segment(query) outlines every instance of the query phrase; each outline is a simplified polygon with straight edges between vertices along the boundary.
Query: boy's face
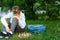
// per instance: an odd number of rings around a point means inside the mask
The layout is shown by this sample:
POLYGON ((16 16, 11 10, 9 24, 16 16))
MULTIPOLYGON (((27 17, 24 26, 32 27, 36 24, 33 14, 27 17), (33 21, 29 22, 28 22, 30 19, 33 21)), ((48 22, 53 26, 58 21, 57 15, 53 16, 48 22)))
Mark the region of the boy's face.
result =
POLYGON ((14 14, 19 13, 19 9, 17 8, 13 9, 12 10, 14 14))

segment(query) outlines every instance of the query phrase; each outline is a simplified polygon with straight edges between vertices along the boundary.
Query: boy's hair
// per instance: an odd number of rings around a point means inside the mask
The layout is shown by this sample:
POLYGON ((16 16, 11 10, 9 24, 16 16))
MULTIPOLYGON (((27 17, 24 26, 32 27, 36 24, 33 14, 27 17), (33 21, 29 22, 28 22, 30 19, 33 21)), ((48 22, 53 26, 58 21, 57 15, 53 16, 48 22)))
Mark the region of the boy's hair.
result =
POLYGON ((20 10, 19 6, 13 6, 12 9, 19 9, 20 10))

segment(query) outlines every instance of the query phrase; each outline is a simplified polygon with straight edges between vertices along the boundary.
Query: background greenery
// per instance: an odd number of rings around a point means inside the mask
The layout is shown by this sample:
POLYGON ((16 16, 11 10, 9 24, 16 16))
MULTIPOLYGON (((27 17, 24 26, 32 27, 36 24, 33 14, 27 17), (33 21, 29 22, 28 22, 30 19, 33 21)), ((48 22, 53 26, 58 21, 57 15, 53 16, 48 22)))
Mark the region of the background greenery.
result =
POLYGON ((53 20, 52 19, 56 20, 54 19, 60 19, 60 3, 59 5, 60 1, 60 0, 0 0, 0 8, 1 6, 3 11, 3 9, 7 10, 12 8, 12 6, 16 5, 20 6, 21 10, 24 10, 25 11, 26 19, 36 19, 41 20, 41 19, 45 20, 49 19, 53 20), (42 12, 42 14, 39 12, 35 12, 40 10, 41 11, 45 10, 47 12, 42 12))

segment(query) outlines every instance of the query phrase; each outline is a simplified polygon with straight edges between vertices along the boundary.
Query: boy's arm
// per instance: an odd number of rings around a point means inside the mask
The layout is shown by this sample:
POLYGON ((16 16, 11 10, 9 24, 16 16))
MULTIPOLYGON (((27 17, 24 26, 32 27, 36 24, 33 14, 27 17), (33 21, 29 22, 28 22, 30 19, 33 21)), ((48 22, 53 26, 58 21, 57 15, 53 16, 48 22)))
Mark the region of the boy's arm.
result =
POLYGON ((26 25, 25 18, 25 16, 22 12, 21 20, 19 17, 19 27, 20 25, 22 29, 24 29, 26 25))
POLYGON ((1 23, 5 26, 7 33, 9 30, 8 24, 6 19, 9 18, 10 18, 10 13, 9 13, 6 15, 1 17, 1 23))

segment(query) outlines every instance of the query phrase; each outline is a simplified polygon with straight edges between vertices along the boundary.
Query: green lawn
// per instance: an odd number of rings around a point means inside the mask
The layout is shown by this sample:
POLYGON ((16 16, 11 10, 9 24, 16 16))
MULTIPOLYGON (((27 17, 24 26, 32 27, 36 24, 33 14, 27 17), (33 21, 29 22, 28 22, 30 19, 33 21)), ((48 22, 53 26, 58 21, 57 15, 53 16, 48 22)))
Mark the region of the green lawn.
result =
MULTIPOLYGON (((18 37, 18 33, 16 33, 11 37, 9 39, 5 39, 5 38, 1 39, 0 40, 60 40, 60 20, 54 20, 53 22, 52 20, 47 20, 47 21, 46 20, 44 21, 44 20, 28 20, 28 21, 26 21, 28 26, 29 24, 42 24, 46 26, 46 28, 47 29, 46 32, 40 32, 40 33, 32 33, 32 36, 28 37, 28 38, 20 38, 18 37)), ((1 25, 0 26, 1 27, 1 25)), ((1 24, 1 23, 0 23, 1 24)), ((1 29, 1 28, 0 29, 1 29)))

